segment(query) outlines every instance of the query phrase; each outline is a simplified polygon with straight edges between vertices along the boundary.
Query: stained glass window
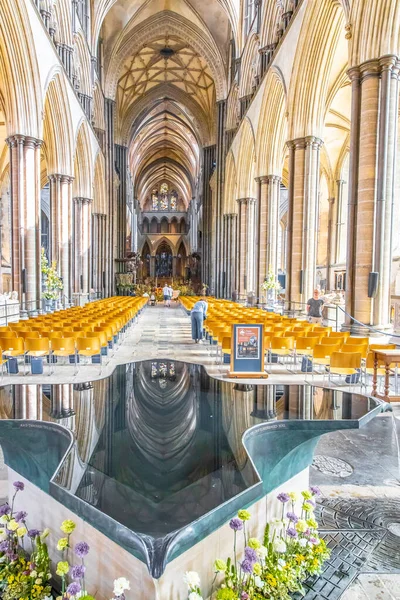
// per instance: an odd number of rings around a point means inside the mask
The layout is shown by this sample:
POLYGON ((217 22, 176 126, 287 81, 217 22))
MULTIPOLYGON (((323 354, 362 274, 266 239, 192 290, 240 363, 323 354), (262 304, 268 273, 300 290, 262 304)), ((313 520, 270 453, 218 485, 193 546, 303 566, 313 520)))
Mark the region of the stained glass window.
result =
POLYGON ((168 199, 168 195, 167 194, 163 194, 159 202, 160 210, 166 211, 169 207, 168 199))
POLYGON ((167 210, 176 211, 177 209, 178 199, 178 195, 176 191, 169 192, 168 184, 164 183, 160 187, 159 192, 155 189, 153 190, 151 198, 153 211, 169 211, 167 210))
POLYGON ((171 194, 170 204, 171 210, 176 210, 177 206, 177 198, 175 194, 171 194))
POLYGON ((153 210, 158 210, 158 196, 156 190, 154 190, 152 196, 152 204, 153 210))

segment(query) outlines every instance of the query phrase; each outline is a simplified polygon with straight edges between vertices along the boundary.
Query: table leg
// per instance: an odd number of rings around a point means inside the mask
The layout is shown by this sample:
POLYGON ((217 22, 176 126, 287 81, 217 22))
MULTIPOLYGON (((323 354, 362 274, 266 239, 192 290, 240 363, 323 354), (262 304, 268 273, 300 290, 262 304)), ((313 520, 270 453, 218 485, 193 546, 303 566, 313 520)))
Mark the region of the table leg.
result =
POLYGON ((390 364, 386 364, 385 367, 385 385, 384 400, 388 402, 389 402, 389 398, 390 386, 389 382, 390 372, 390 364))
POLYGON ((374 370, 372 386, 372 396, 376 396, 377 390, 377 377, 378 361, 376 357, 374 359, 374 370))

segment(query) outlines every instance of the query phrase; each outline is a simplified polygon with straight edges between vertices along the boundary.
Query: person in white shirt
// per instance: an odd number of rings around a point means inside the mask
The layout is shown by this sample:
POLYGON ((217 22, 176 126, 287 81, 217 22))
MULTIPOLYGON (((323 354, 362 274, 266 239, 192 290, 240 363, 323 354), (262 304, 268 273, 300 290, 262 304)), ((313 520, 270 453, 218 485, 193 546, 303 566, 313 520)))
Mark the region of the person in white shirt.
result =
POLYGON ((172 287, 168 287, 169 293, 168 301, 167 302, 167 306, 170 307, 171 305, 171 300, 173 295, 173 291, 172 287))
POLYGON ((166 283, 163 289, 164 306, 168 306, 169 296, 169 289, 170 289, 166 283))

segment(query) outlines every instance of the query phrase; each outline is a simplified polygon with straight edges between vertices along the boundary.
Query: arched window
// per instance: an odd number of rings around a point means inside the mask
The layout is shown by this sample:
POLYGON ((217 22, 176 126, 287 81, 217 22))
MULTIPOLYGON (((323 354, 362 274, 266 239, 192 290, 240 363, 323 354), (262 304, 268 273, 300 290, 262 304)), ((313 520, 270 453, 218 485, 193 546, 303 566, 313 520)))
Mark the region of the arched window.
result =
POLYGON ((161 222, 161 233, 166 234, 164 233, 169 233, 169 224, 167 219, 165 218, 163 218, 161 222))
POLYGON ((89 26, 89 4, 88 0, 76 0, 76 11, 83 30, 87 36, 89 26))
POLYGON ((186 234, 186 222, 183 216, 180 222, 180 233, 186 234))
POLYGON ((149 233, 149 220, 146 218, 144 218, 143 221, 142 230, 143 234, 145 234, 149 233))
POLYGON ((151 220, 150 227, 150 233, 158 233, 158 222, 156 218, 155 217, 151 220))
POLYGON ((244 30, 246 37, 250 30, 254 20, 256 13, 256 0, 245 0, 244 9, 244 30))

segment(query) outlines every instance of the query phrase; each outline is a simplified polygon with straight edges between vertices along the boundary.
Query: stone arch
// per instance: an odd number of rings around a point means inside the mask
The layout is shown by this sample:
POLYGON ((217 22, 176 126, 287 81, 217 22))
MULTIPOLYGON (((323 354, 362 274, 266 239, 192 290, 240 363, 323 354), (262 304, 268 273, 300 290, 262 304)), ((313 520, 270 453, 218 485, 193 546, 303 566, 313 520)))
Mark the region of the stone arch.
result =
POLYGON ((73 195, 75 197, 89 198, 90 200, 93 196, 93 164, 89 130, 86 121, 82 121, 78 131, 76 142, 74 157, 74 172, 73 195))
POLYGON ((257 149, 258 163, 257 170, 259 176, 274 174, 280 175, 282 170, 285 152, 285 145, 287 138, 286 95, 283 79, 281 74, 277 70, 272 69, 267 76, 258 126, 257 133, 257 149))
POLYGON ((181 217, 179 225, 180 229, 180 233, 182 234, 186 234, 186 221, 185 217, 181 217))
POLYGON ((277 25, 283 11, 278 2, 263 2, 263 10, 261 24, 260 38, 262 48, 277 41, 277 25))
POLYGON ((171 233, 179 233, 178 228, 178 221, 176 217, 174 217, 171 219, 170 230, 171 228, 171 233))
MULTIPOLYGON (((351 7, 350 20, 351 24, 350 29, 351 39, 350 62, 350 66, 356 66, 368 60, 381 57, 385 55, 392 54, 398 56, 400 53, 400 3, 396 0, 366 0, 363 2, 353 2, 351 7)), ((348 4, 348 0, 342 0, 343 8, 348 11, 348 8, 344 5, 348 4)))
POLYGON ((216 90, 217 101, 224 99, 227 94, 227 80, 224 62, 214 39, 183 16, 169 10, 159 12, 145 20, 129 32, 122 32, 120 40, 115 46, 110 61, 106 76, 105 93, 106 97, 115 98, 118 84, 118 78, 124 63, 130 55, 134 54, 143 44, 166 34, 177 37, 189 43, 196 52, 206 60, 212 72, 216 90))
POLYGON ((167 217, 163 217, 161 220, 160 225, 160 233, 162 234, 169 233, 169 223, 167 217))
POLYGON ((227 110, 226 127, 227 131, 232 130, 237 129, 240 119, 239 90, 237 82, 234 82, 231 88, 229 96, 227 102, 227 110))
POLYGON ((100 152, 98 152, 96 158, 94 172, 94 182, 93 205, 93 212, 95 213, 106 214, 107 212, 106 187, 105 189, 105 162, 104 155, 100 152))
POLYGON ((153 217, 150 222, 150 233, 158 233, 158 219, 155 217, 153 217))
POLYGON ((20 0, 3 0, 0 4, 0 90, 3 100, 3 106, 7 121, 7 135, 20 134, 28 135, 36 138, 40 138, 41 122, 42 98, 38 67, 35 52, 31 51, 35 46, 26 9, 25 3, 20 0))
POLYGON ((245 118, 243 122, 240 143, 240 147, 238 159, 238 169, 237 173, 238 179, 238 192, 239 198, 246 198, 255 197, 255 167, 256 163, 255 142, 255 138, 252 125, 249 119, 245 118))
POLYGON ((150 225, 149 220, 147 217, 144 217, 142 224, 142 233, 144 234, 148 234, 150 229, 150 225))
POLYGON ((57 72, 48 85, 46 92, 44 107, 43 134, 44 145, 43 148, 47 165, 47 170, 48 174, 57 173, 68 175, 72 175, 72 152, 73 142, 72 133, 73 129, 65 79, 65 75, 61 72, 57 72))
POLYGON ((224 203, 224 213, 233 213, 237 212, 237 204, 236 200, 238 199, 237 190, 237 178, 235 162, 234 157, 232 152, 230 151, 227 156, 226 163, 225 180, 224 203))
POLYGON ((72 36, 72 15, 71 6, 69 0, 54 0, 53 7, 53 17, 56 23, 55 35, 54 36, 56 42, 72 47, 73 43, 72 36))
POLYGON ((259 37, 255 32, 247 42, 241 62, 241 72, 239 92, 239 99, 253 94, 258 85, 259 79, 259 37))
POLYGON ((91 71, 91 66, 89 54, 85 42, 85 37, 82 31, 80 30, 74 35, 74 59, 75 75, 77 78, 77 84, 79 92, 88 96, 92 96, 91 71))
POLYGON ((105 119, 104 104, 104 100, 100 85, 97 80, 93 92, 93 127, 97 130, 105 131, 105 119))
POLYGON ((320 0, 320 2, 309 4, 306 11, 298 44, 293 70, 295 77, 290 86, 288 108, 291 118, 289 125, 289 138, 293 139, 311 135, 321 138, 324 121, 324 116, 327 97, 329 90, 329 82, 336 52, 340 44, 343 49, 344 61, 348 60, 347 43, 344 36, 345 15, 341 6, 328 0, 320 0))

